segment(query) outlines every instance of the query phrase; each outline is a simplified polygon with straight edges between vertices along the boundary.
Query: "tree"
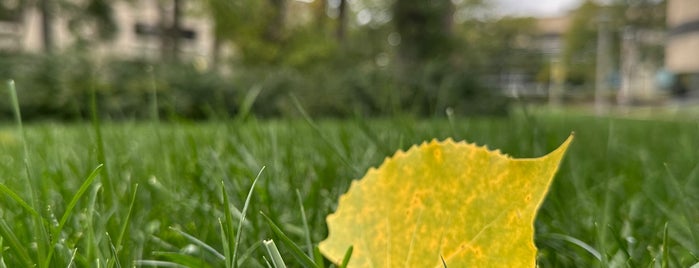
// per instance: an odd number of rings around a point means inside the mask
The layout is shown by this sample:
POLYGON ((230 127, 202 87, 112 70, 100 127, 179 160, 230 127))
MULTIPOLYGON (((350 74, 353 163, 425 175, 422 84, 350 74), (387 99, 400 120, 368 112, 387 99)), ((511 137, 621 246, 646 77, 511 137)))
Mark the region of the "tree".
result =
POLYGON ((214 39, 212 51, 212 61, 215 69, 220 62, 220 53, 222 44, 232 39, 235 33, 234 29, 235 29, 237 21, 234 15, 236 10, 233 1, 219 0, 209 0, 205 2, 205 14, 210 15, 213 21, 214 33, 214 39))
POLYGON ((597 27, 599 22, 600 6, 593 1, 587 0, 579 7, 573 11, 570 26, 564 37, 564 45, 562 53, 562 62, 567 72, 566 76, 569 83, 580 85, 590 81, 594 81, 595 75, 595 60, 597 40, 597 27))
POLYGON ((286 17, 286 6, 287 8, 286 0, 269 0, 269 11, 271 15, 271 19, 268 21, 264 37, 270 42, 281 42, 284 37, 284 33, 286 17))
POLYGON ((161 58, 167 61, 178 61, 178 57, 180 44, 180 35, 182 30, 181 23, 182 15, 184 7, 181 0, 172 0, 168 3, 163 1, 158 1, 159 20, 158 27, 160 30, 161 52, 161 58))
POLYGON ((106 41, 112 40, 118 31, 118 27, 114 17, 114 11, 112 5, 113 1, 103 0, 85 0, 81 1, 63 1, 59 3, 61 8, 60 10, 61 14, 68 17, 68 28, 72 35, 82 44, 93 42, 106 41))
POLYGON ((17 0, 15 1, 0 1, 0 21, 5 21, 18 22, 21 20, 21 16, 27 3, 24 1, 17 0))
POLYGON ((341 42, 343 42, 345 38, 347 25, 347 1, 345 0, 337 0, 339 1, 338 8, 338 13, 337 24, 336 33, 337 39, 341 42))
POLYGON ((45 52, 50 53, 53 51, 55 45, 53 28, 51 28, 54 23, 54 4, 52 0, 38 0, 39 8, 41 16, 42 34, 42 39, 43 47, 45 52))
POLYGON ((286 8, 286 0, 268 0, 264 1, 254 0, 207 0, 206 8, 213 18, 216 43, 217 47, 226 42, 230 42, 232 46, 244 63, 257 64, 266 64, 275 62, 279 60, 281 47, 286 38, 285 26, 286 8))
POLYGON ((397 59, 398 79, 403 88, 400 93, 405 96, 403 102, 409 104, 422 113, 432 110, 439 92, 437 91, 444 75, 445 65, 452 54, 453 44, 453 35, 452 30, 454 6, 450 0, 421 1, 405 0, 396 0, 393 6, 393 23, 401 41, 397 48, 397 59), (434 82, 429 86, 423 83, 429 81, 434 82))
POLYGON ((398 55, 401 62, 406 65, 416 65, 431 59, 443 59, 448 58, 451 53, 453 37, 452 32, 454 6, 450 0, 421 1, 403 0, 397 0, 394 5, 393 9, 394 25, 402 40, 399 47, 398 55))

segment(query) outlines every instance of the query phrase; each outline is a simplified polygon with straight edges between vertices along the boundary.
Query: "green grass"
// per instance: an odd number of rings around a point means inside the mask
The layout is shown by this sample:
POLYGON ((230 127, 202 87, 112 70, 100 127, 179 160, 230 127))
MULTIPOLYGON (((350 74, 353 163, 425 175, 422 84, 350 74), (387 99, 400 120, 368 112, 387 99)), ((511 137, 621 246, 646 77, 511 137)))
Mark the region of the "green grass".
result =
POLYGON ((450 137, 487 145, 517 157, 538 157, 557 147, 573 131, 577 134, 535 223, 540 267, 687 267, 699 262, 699 123, 694 121, 647 121, 538 113, 532 116, 513 115, 507 118, 463 118, 420 120, 405 118, 307 122, 303 120, 238 120, 200 123, 130 122, 93 124, 87 123, 24 123, 22 135, 11 121, 0 126, 0 267, 25 267, 32 264, 45 267, 129 267, 133 265, 173 267, 175 263, 191 267, 263 267, 281 261, 268 253, 278 249, 283 263, 289 267, 299 267, 306 263, 318 263, 317 251, 312 247, 326 237, 325 216, 332 212, 340 195, 370 167, 379 165, 385 157, 422 141, 450 137))

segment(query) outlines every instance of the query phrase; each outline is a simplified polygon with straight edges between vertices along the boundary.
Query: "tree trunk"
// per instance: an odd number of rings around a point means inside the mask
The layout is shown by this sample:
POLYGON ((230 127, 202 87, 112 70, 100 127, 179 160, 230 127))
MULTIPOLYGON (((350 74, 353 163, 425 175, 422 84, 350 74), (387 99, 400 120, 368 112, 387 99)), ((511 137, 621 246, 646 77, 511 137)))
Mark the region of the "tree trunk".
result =
POLYGON ((159 14, 159 25, 161 44, 161 58, 165 61, 178 61, 179 57, 180 43, 182 8, 182 4, 181 0, 172 0, 171 13, 164 3, 159 2, 158 6, 159 14))
POLYGON ((158 14, 159 18, 158 25, 159 34, 161 45, 160 51, 161 53, 161 60, 167 60, 169 57, 170 40, 168 36, 168 27, 169 23, 167 14, 167 10, 164 4, 160 1, 157 2, 158 14))
POLYGON ((410 62, 437 58, 442 58, 451 54, 452 32, 453 16, 454 8, 451 0, 422 1, 406 0, 397 0, 394 5, 394 21, 396 29, 401 36, 402 41, 399 48, 399 55, 410 62))
POLYGON ((212 46, 212 53, 211 62, 212 70, 217 71, 218 71, 220 62, 221 52, 222 39, 218 33, 216 33, 215 35, 214 33, 214 38, 212 46))
POLYGON ((446 74, 446 70, 452 69, 450 63, 453 52, 452 20, 454 8, 451 0, 416 1, 412 0, 396 0, 393 9, 395 27, 401 38, 397 54, 397 79, 401 85, 403 98, 400 102, 412 109, 426 114, 435 109, 440 89, 440 85, 446 74))
POLYGON ((336 35, 337 39, 341 42, 344 41, 345 37, 346 27, 346 11, 347 9, 346 4, 347 0, 339 0, 340 2, 338 8, 338 21, 336 35))
POLYGON ((41 15, 42 35, 43 48, 46 53, 52 53, 54 49, 55 44, 54 35, 52 27, 53 23, 53 5, 52 0, 39 0, 39 7, 41 15))
POLYGON ((272 6, 273 10, 272 9, 273 17, 270 23, 267 28, 265 36, 268 41, 274 42, 278 42, 282 41, 283 37, 284 29, 286 18, 286 9, 287 5, 285 0, 268 0, 272 6))
POLYGON ((170 34, 170 38, 172 39, 171 56, 172 61, 178 61, 179 57, 180 49, 180 42, 181 22, 182 8, 182 4, 181 0, 173 0, 173 10, 172 25, 169 30, 170 34))

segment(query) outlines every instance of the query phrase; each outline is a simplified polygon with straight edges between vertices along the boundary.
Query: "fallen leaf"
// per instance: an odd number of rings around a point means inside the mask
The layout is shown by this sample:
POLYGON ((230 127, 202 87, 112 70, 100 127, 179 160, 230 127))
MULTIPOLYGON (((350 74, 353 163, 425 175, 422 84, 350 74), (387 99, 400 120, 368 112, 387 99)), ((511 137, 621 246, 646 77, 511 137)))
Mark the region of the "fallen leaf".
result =
POLYGON ((450 139, 440 142, 435 140, 410 148, 407 152, 398 151, 392 158, 387 158, 378 169, 371 168, 362 179, 353 182, 348 192, 340 197, 337 211, 326 218, 330 236, 319 244, 320 252, 335 264, 339 264, 350 246, 355 247, 348 267, 444 267, 443 261, 450 267, 536 267, 536 250, 533 240, 535 215, 542 202, 562 158, 572 139, 572 135, 557 149, 543 157, 531 159, 515 159, 496 151, 463 142, 455 142, 450 139))

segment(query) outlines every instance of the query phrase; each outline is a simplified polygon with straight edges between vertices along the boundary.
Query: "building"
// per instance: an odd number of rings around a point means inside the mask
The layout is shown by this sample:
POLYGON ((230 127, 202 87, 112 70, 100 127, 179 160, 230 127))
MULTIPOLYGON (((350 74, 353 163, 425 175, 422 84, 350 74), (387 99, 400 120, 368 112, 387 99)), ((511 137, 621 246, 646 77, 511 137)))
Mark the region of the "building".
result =
POLYGON ((696 95, 699 90, 699 1, 693 0, 667 0, 667 19, 668 35, 665 50, 665 63, 667 70, 675 74, 676 79, 673 88, 673 92, 677 95, 681 96, 686 95, 696 95))
POLYGON ((546 87, 546 93, 549 103, 555 104, 560 102, 563 92, 565 76, 565 71, 562 62, 562 54, 565 44, 565 35, 570 26, 570 15, 565 16, 542 18, 537 19, 537 45, 540 51, 549 62, 549 84, 540 86, 539 88, 546 87))
POLYGON ((564 47, 564 36, 569 27, 570 21, 570 16, 561 16, 559 17, 549 17, 537 18, 536 22, 537 30, 537 45, 543 54, 551 58, 559 57, 564 47))
MULTIPOLYGON (((213 54, 214 44, 213 23, 203 15, 197 16, 196 10, 203 7, 193 6, 201 2, 173 0, 168 2, 155 0, 141 0, 139 1, 118 1, 111 4, 113 11, 113 18, 117 28, 117 32, 112 40, 103 42, 92 42, 88 49, 98 57, 114 57, 148 59, 159 59, 165 56, 163 51, 168 43, 166 37, 171 41, 176 38, 175 55, 179 58, 205 63, 210 62, 213 54), (189 5, 181 8, 187 12, 178 11, 181 15, 178 20, 173 19, 175 1, 189 5)), ((21 7, 19 4, 11 5, 22 1, 3 1, 0 10, 0 51, 5 51, 31 53, 41 52, 45 50, 42 22, 42 14, 36 6, 21 7)), ((53 18, 50 26, 54 51, 64 51, 74 46, 79 39, 69 29, 69 20, 59 12, 53 18)), ((83 36, 90 37, 90 26, 79 29, 83 36)))

